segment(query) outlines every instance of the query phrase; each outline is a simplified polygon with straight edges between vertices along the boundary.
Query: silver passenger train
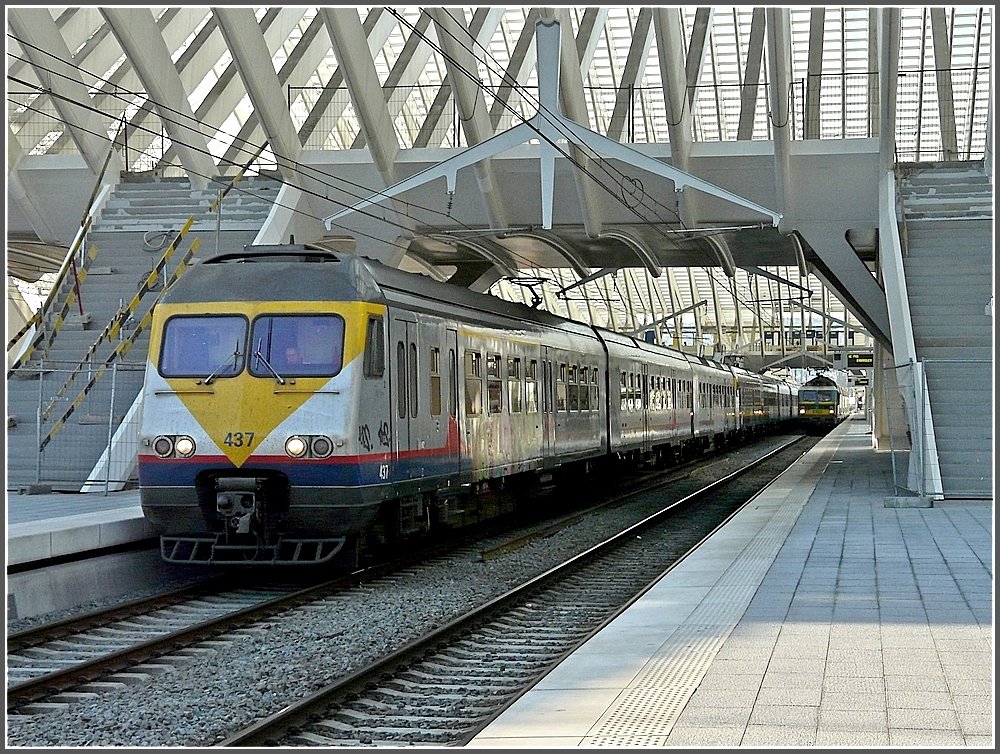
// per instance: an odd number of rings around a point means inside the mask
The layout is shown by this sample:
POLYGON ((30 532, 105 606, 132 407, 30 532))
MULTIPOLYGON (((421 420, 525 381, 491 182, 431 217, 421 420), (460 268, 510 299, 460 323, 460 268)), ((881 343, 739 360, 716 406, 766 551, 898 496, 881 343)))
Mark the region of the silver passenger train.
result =
POLYGON ((667 462, 739 441, 797 416, 796 388, 787 383, 395 269, 364 258, 294 246, 266 246, 214 257, 195 265, 165 293, 154 313, 140 425, 139 478, 143 512, 161 534, 161 554, 166 561, 190 563, 356 563, 369 548, 440 528, 459 526, 497 514, 499 495, 483 493, 504 489, 531 490, 560 473, 576 478, 616 459, 667 462))

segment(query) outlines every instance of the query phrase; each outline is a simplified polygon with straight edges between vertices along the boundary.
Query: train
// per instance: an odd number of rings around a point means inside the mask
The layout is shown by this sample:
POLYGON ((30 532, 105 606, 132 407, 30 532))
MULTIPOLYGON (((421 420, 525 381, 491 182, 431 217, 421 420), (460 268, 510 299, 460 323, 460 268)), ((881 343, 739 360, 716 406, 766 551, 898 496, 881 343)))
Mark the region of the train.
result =
POLYGON ((163 293, 154 310, 139 419, 138 478, 142 511, 159 535, 161 557, 171 563, 292 565, 333 563, 350 568, 399 541, 488 519, 560 479, 584 480, 615 463, 666 464, 739 442, 794 421, 799 414, 797 385, 763 375, 391 267, 369 258, 285 243, 218 254, 196 264, 163 293))
POLYGON ((813 433, 827 432, 848 417, 851 411, 847 394, 839 386, 836 381, 825 375, 819 374, 801 385, 798 391, 798 424, 813 433))

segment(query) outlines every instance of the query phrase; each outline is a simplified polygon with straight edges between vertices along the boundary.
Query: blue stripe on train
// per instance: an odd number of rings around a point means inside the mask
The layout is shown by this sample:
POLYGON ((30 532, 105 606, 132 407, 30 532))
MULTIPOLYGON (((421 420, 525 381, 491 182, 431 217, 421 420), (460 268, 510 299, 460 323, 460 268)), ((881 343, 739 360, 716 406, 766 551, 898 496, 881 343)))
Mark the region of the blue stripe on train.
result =
POLYGON ((196 474, 203 472, 228 472, 235 476, 252 476, 259 473, 281 473, 288 477, 290 484, 300 486, 334 486, 347 487, 389 483, 427 476, 438 476, 458 472, 457 458, 427 456, 385 461, 377 460, 345 463, 341 462, 289 462, 249 463, 238 469, 228 463, 192 462, 189 460, 140 460, 138 466, 140 486, 193 486, 196 474))

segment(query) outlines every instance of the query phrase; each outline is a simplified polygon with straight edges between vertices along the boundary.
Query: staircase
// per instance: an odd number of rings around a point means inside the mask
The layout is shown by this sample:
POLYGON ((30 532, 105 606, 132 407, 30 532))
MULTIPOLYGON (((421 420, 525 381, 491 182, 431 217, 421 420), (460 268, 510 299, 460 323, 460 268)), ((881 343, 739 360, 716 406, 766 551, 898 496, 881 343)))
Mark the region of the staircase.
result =
MULTIPOLYGON (((188 180, 126 176, 109 198, 86 240, 85 249, 97 246, 97 254, 80 289, 83 315, 75 302, 49 348, 40 347, 7 381, 8 450, 7 490, 23 490, 37 483, 44 489, 79 491, 108 445, 109 436, 127 412, 141 388, 148 349, 148 329, 137 335, 133 347, 82 394, 91 377, 108 359, 118 342, 130 338, 162 289, 164 282, 197 237, 202 241, 193 261, 251 244, 264 223, 282 184, 266 177, 246 177, 223 199, 221 218, 208 208, 228 179, 205 191, 192 190, 188 180), (83 369, 58 400, 52 401, 120 308, 129 304, 189 217, 196 218, 152 290, 145 294, 116 340, 100 343, 91 360, 92 370, 83 369), (38 451, 39 442, 56 429, 41 455, 38 451), (52 405, 51 414, 39 423, 39 412, 52 405), (61 424, 59 420, 75 405, 69 417, 61 424)), ((70 275, 42 326, 49 333, 70 292, 72 280, 70 275)))
POLYGON ((993 498, 993 288, 992 187, 990 179, 978 164, 965 162, 903 166, 899 192, 903 214, 903 260, 917 359, 924 365, 937 445, 943 493, 946 498, 993 498))

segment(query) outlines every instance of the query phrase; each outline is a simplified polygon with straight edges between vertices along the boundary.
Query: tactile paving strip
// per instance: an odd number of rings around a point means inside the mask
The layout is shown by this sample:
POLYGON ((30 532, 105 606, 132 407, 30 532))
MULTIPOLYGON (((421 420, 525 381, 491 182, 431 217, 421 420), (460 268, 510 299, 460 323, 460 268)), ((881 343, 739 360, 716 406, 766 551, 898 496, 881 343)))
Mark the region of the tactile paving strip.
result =
MULTIPOLYGON (((785 499, 778 505, 762 505, 757 510, 772 509, 772 516, 726 569, 706 596, 650 660, 632 683, 598 722, 586 740, 587 746, 623 747, 631 746, 642 747, 663 745, 673 726, 731 632, 744 613, 808 499, 809 495, 789 496, 799 485, 787 483, 782 487, 785 499)), ((814 463, 801 465, 797 483, 809 474, 821 472, 836 446, 830 444, 818 452, 814 463)))

